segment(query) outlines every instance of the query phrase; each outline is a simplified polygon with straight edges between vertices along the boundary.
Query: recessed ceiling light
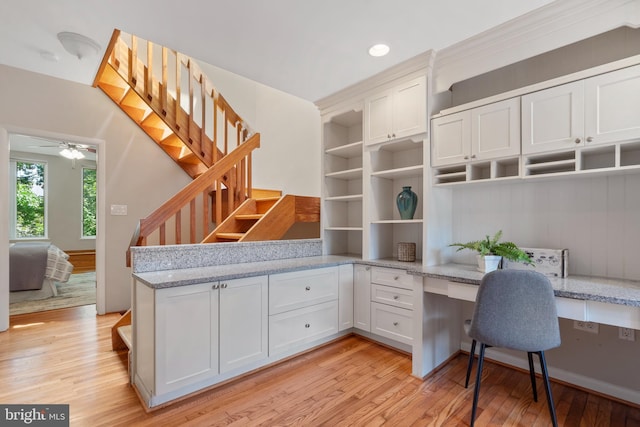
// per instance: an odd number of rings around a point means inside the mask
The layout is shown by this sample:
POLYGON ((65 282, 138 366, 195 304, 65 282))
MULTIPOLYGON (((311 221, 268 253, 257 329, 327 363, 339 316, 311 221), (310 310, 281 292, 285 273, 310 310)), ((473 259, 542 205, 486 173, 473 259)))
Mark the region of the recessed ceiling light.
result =
POLYGON ((369 50, 369 54, 374 57, 379 57, 384 56, 389 53, 390 49, 389 45, 383 44, 377 44, 372 46, 369 50))

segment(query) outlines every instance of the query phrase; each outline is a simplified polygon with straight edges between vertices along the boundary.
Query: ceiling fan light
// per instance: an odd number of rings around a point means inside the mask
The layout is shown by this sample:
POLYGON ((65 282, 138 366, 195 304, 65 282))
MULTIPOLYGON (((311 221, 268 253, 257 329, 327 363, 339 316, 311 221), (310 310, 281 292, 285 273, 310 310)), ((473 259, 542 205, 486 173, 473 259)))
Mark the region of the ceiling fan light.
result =
POLYGON ((83 159, 85 156, 80 151, 75 148, 64 148, 59 154, 64 157, 68 159, 76 160, 77 159, 83 159))

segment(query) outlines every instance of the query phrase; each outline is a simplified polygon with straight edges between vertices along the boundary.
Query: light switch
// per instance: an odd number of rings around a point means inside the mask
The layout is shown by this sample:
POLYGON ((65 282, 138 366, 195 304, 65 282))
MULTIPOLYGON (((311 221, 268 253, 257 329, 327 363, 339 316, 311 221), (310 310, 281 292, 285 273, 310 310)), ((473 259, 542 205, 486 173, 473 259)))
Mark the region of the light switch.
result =
POLYGON ((127 205, 111 205, 110 207, 110 211, 111 215, 119 215, 123 216, 127 215, 127 205))

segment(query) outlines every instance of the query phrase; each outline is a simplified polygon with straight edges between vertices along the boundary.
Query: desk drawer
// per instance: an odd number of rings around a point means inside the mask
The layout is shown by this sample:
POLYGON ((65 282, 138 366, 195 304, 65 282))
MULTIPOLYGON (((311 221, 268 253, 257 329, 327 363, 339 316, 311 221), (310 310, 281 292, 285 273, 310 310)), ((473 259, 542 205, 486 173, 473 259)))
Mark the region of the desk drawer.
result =
POLYGON ((332 267, 277 274, 269 276, 269 314, 272 315, 320 303, 338 299, 339 291, 338 279, 339 277, 337 267, 332 267))
POLYGON ((391 268, 373 267, 371 271, 371 282, 373 283, 390 286, 412 290, 413 288, 413 276, 408 275, 405 271, 391 268))
POLYGON ((411 345, 413 341, 413 312, 409 310, 372 302, 371 307, 372 332, 381 336, 385 337, 407 344, 411 345))
POLYGON ((334 334, 338 332, 338 301, 332 301, 312 306, 269 316, 269 355, 271 356, 294 349, 299 349, 306 344, 318 339, 334 334))
POLYGON ((371 284, 371 301, 411 310, 413 309, 413 291, 409 290, 376 284, 371 284))

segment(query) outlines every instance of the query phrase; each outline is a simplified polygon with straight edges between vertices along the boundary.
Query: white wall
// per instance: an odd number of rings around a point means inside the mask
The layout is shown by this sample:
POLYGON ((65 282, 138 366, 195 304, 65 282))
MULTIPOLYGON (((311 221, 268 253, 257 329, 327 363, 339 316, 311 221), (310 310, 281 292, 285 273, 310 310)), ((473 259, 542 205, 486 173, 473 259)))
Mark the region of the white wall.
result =
MULTIPOLYGON (((159 148, 99 89, 0 65, 0 125, 10 129, 26 129, 104 140, 104 148, 99 154, 99 162, 105 162, 106 170, 105 195, 105 212, 99 212, 105 220, 106 248, 105 271, 106 277, 106 312, 126 310, 130 305, 130 270, 125 265, 125 253, 137 221, 145 217, 190 181, 189 177, 159 148), (110 216, 108 207, 113 204, 128 205, 128 216, 110 216)), ((207 66, 207 72, 217 88, 231 104, 261 135, 261 146, 255 153, 253 159, 253 183, 255 187, 281 189, 286 193, 315 196, 320 196, 320 114, 312 103, 275 90, 216 68, 207 66)), ((0 199, 8 200, 7 186, 0 186, 0 199)), ((8 216, 6 203, 1 203, 0 219, 8 216)), ((8 241, 8 232, 0 228, 0 240, 8 241)), ((0 138, 1 150, 7 150, 7 140, 0 138)), ((0 305, 0 318, 3 318, 3 309, 0 305)))
POLYGON ((248 122, 252 128, 261 134, 261 147, 253 154, 254 168, 253 183, 256 188, 279 189, 284 193, 320 197, 320 118, 319 111, 313 103, 234 74, 206 63, 199 63, 200 67, 213 83, 216 88, 232 106, 236 112, 248 122))
MULTIPOLYGON (((524 247, 545 248, 569 248, 569 274, 607 277, 640 280, 640 264, 637 260, 637 243, 640 239, 640 174, 625 175, 572 178, 533 182, 529 181, 509 184, 477 185, 461 186, 453 190, 453 240, 462 242, 479 239, 502 229, 504 238, 524 247)), ((473 254, 464 251, 453 255, 456 262, 473 263, 473 254)))
POLYGON ((23 160, 44 161, 47 165, 47 214, 48 218, 47 231, 47 240, 64 250, 86 250, 95 249, 95 238, 82 238, 82 173, 83 167, 96 168, 95 162, 87 159, 77 160, 73 169, 71 160, 58 156, 51 156, 42 154, 18 152, 12 150, 10 157, 23 160))

